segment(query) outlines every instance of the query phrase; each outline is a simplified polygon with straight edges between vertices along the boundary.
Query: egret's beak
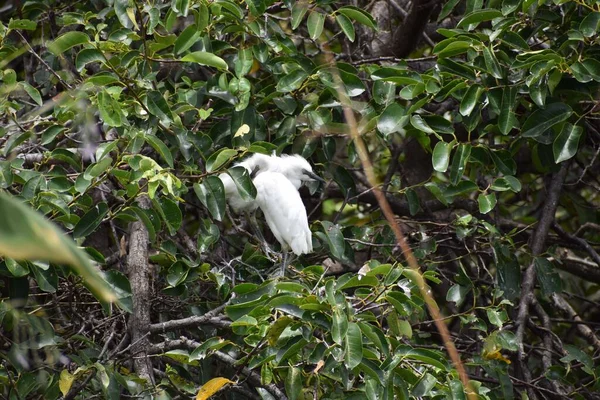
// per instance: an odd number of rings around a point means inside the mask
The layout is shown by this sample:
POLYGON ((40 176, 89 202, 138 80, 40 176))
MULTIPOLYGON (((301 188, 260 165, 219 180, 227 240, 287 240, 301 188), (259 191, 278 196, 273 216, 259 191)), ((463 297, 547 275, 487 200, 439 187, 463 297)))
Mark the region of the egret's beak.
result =
POLYGON ((303 169, 303 174, 309 177, 313 180, 319 181, 320 182, 324 184, 327 182, 322 178, 314 173, 305 169, 304 171, 303 169))

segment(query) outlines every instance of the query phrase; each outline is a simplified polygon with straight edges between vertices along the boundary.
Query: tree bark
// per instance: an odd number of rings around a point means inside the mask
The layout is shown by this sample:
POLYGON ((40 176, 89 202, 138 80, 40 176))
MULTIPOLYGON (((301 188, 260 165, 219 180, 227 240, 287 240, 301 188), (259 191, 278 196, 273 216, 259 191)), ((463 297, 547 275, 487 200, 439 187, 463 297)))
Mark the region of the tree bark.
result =
MULTIPOLYGON (((135 221, 131 226, 129 245, 129 251, 127 260, 128 272, 132 291, 133 305, 133 313, 130 318, 129 324, 132 343, 131 350, 134 362, 134 368, 137 374, 150 382, 154 383, 152 364, 148 355, 148 350, 150 346, 149 336, 151 295, 151 281, 152 273, 148 258, 149 234, 147 229, 142 221, 135 221)), ((150 200, 145 194, 138 198, 138 206, 143 209, 148 209, 150 205, 150 200)))

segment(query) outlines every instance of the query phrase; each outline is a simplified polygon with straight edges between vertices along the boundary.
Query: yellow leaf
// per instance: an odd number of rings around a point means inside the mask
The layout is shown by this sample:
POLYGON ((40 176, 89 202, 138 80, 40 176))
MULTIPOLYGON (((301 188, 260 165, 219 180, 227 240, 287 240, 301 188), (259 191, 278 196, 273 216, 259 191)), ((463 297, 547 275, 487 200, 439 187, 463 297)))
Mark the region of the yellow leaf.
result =
POLYGON ((136 31, 140 30, 139 29, 139 27, 136 21, 135 12, 135 11, 132 7, 126 9, 127 14, 129 18, 132 22, 134 26, 136 31))
POLYGON ((74 375, 73 375, 66 369, 65 369, 61 371, 60 375, 59 384, 59 388, 64 397, 65 396, 66 396, 70 389, 75 379, 74 375))
POLYGON ((250 132, 250 127, 246 124, 244 124, 239 127, 234 136, 234 138, 237 137, 243 136, 250 132))
POLYGON ((229 383, 233 383, 232 381, 226 378, 221 377, 217 377, 210 380, 203 385, 197 393, 196 400, 206 400, 208 399, 225 385, 229 383))

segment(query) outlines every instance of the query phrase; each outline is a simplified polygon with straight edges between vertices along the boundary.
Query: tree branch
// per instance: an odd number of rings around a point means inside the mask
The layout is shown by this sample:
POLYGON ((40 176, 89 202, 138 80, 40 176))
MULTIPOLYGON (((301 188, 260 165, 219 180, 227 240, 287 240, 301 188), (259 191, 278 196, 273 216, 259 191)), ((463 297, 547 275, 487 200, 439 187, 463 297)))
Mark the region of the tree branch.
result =
MULTIPOLYGON (((546 200, 542 212, 540 220, 531 239, 530 247, 533 257, 537 256, 543 252, 545 242, 551 225, 554 220, 563 184, 565 180, 568 168, 564 162, 559 171, 554 174, 547 190, 546 200)), ((516 336, 518 345, 517 360, 517 369, 521 378, 528 382, 531 380, 530 372, 526 365, 525 359, 526 357, 523 345, 524 330, 528 316, 529 307, 534 297, 534 289, 536 277, 535 264, 533 259, 527 268, 522 282, 521 293, 518 309, 518 313, 515 323, 517 327, 516 336)), ((535 394, 532 390, 528 390, 530 397, 536 398, 535 394)))
MULTIPOLYGON (((149 233, 143 222, 138 220, 132 223, 129 242, 129 252, 127 260, 127 265, 132 292, 133 306, 133 313, 130 318, 131 341, 135 344, 131 349, 132 353, 137 355, 134 359, 134 367, 139 376, 146 379, 150 382, 154 383, 152 365, 147 353, 150 343, 147 337, 149 332, 151 299, 151 283, 152 271, 148 259, 149 233)), ((150 209, 150 199, 145 195, 141 195, 136 201, 141 209, 150 209)))

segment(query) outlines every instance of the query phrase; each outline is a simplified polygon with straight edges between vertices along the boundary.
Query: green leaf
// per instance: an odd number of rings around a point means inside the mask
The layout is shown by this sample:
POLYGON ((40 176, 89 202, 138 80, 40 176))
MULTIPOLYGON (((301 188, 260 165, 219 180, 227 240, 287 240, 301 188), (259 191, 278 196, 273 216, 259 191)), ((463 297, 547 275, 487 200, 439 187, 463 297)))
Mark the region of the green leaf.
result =
POLYGON ((498 171, 505 175, 514 175, 516 172, 516 163, 513 158, 510 152, 503 150, 498 150, 496 151, 490 151, 489 153, 498 171))
POLYGON ((409 120, 408 116, 406 116, 406 111, 399 103, 393 102, 395 103, 390 104, 378 118, 377 127, 380 132, 386 136, 392 133, 397 132, 404 132, 403 128, 409 120))
POLYGON ((355 30, 353 24, 350 20, 349 18, 342 14, 336 14, 335 17, 336 21, 348 39, 352 42, 354 42, 355 38, 355 30))
POLYGON ((470 155, 471 149, 471 144, 459 144, 452 159, 452 163, 450 175, 450 179, 453 185, 457 185, 460 181, 464 173, 467 161, 470 155))
POLYGON ((500 113, 498 117, 498 126, 500 131, 503 135, 507 135, 517 123, 516 118, 513 111, 516 104, 516 97, 518 90, 515 86, 508 86, 503 89, 501 108, 500 106, 500 113))
POLYGON ((435 131, 428 125, 420 115, 416 114, 415 114, 410 117, 410 119, 411 125, 415 128, 428 134, 432 134, 437 135, 435 131))
POLYGON ((371 28, 377 30, 377 23, 373 16, 364 10, 360 8, 352 6, 345 6, 338 9, 335 13, 340 13, 353 20, 371 28))
POLYGON ((555 125, 569 118, 573 111, 569 105, 559 102, 550 104, 544 109, 538 109, 531 114, 524 124, 521 130, 522 137, 527 137, 536 138, 542 135, 547 130, 551 128, 555 125))
POLYGON ((152 114, 159 118, 163 122, 172 120, 172 114, 168 104, 161 92, 157 90, 152 91, 148 92, 145 98, 145 102, 146 106, 150 112, 152 114))
POLYGON ((212 154, 208 159, 206 163, 206 168, 207 172, 212 172, 218 170, 222 166, 228 162, 235 156, 237 155, 237 151, 232 149, 227 148, 223 148, 218 151, 212 154))
POLYGON ((40 267, 37 263, 32 263, 32 271, 35 277, 35 279, 40 289, 45 292, 51 293, 55 293, 58 285, 58 277, 53 267, 51 266, 45 269, 40 267))
POLYGON ((291 14, 292 22, 292 29, 294 30, 298 28, 308 10, 308 2, 301 1, 295 2, 292 8, 291 14))
POLYGON ((200 32, 195 24, 193 24, 188 26, 180 33, 175 41, 174 46, 174 51, 176 55, 178 55, 189 49, 191 47, 199 40, 200 36, 200 32))
POLYGON ((113 98, 108 92, 104 91, 100 91, 97 96, 97 103, 101 119, 108 125, 114 127, 118 127, 122 126, 123 122, 123 117, 121 108, 120 103, 113 98))
POLYGON ((277 82, 276 89, 279 92, 285 93, 293 91, 299 88, 308 76, 308 75, 303 69, 297 69, 285 75, 277 82))
POLYGON ((583 132, 583 128, 579 126, 571 124, 567 122, 563 126, 562 130, 553 142, 553 152, 555 161, 557 164, 573 157, 577 152, 580 138, 583 132))
POLYGON ((502 328, 505 318, 502 317, 504 317, 503 312, 496 310, 498 309, 488 308, 486 311, 487 316, 490 323, 497 326, 498 328, 502 328))
POLYGON ((228 169, 228 173, 232 178, 242 199, 246 200, 250 200, 255 198, 257 193, 256 189, 254 185, 247 169, 240 166, 228 169))
POLYGON ((214 67, 221 70, 228 70, 228 66, 226 62, 221 58, 212 53, 201 51, 197 51, 192 53, 188 54, 181 59, 181 61, 186 62, 194 62, 203 65, 214 67))
POLYGON ((30 30, 32 31, 37 29, 37 22, 27 19, 11 19, 9 23, 8 24, 8 29, 26 30, 30 30))
POLYGON ((175 235, 177 231, 180 227, 182 222, 182 213, 178 203, 166 197, 161 197, 158 209, 160 213, 168 227, 171 235, 175 235))
POLYGON ((448 168, 452 146, 452 143, 447 143, 443 141, 439 141, 434 148, 432 156, 432 162, 434 170, 441 172, 446 172, 448 168))
POLYGON ((473 110, 478 103, 480 97, 483 92, 483 88, 478 85, 471 85, 463 97, 460 106, 459 111, 461 115, 466 116, 470 115, 473 110))
POLYGON ((152 221, 149 216, 149 212, 138 207, 132 207, 130 208, 142 222, 146 228, 148 232, 150 241, 153 242, 156 238, 156 230, 152 221))
POLYGON ((77 55, 76 59, 75 64, 77 71, 81 72, 88 63, 95 62, 99 62, 103 63, 107 61, 106 60, 102 52, 96 49, 82 49, 77 55))
POLYGON ((497 271, 497 278, 498 286, 504 293, 504 298, 512 301, 519 296, 520 292, 521 274, 520 265, 513 251, 507 246, 497 243, 493 244, 494 255, 497 271))
POLYGON ((162 158, 166 161, 170 168, 174 168, 174 164, 173 157, 167 146, 160 139, 152 135, 148 135, 144 137, 148 143, 154 148, 154 150, 158 152, 162 158))
POLYGON ((346 352, 345 357, 345 364, 349 369, 353 369, 358 366, 361 362, 363 357, 363 348, 362 333, 358 325, 353 322, 348 323, 348 328, 345 343, 346 344, 345 349, 346 352))
POLYGON ((86 213, 79 221, 75 226, 73 230, 73 237, 78 238, 85 237, 94 232, 108 212, 109 210, 108 206, 105 202, 100 202, 86 213))
POLYGON ((444 40, 444 42, 450 41, 450 43, 443 43, 440 49, 440 45, 436 46, 433 51, 438 54, 438 57, 442 58, 449 57, 453 57, 460 54, 466 53, 472 46, 472 42, 468 41, 459 40, 453 38, 444 40))
POLYGON ((488 194, 480 194, 478 197, 478 201, 479 209, 480 213, 485 214, 486 214, 492 210, 495 206, 497 202, 496 194, 494 193, 490 193, 488 194))
POLYGON ((597 33, 600 28, 600 12, 591 12, 583 19, 579 27, 579 29, 585 37, 592 37, 597 33))
POLYGON ((287 396, 289 400, 300 400, 302 397, 302 390, 303 386, 302 379, 302 373, 300 369, 296 367, 290 366, 288 368, 287 375, 285 381, 285 387, 287 396))
POLYGON ((75 31, 71 31, 62 35, 52 42, 48 43, 48 50, 55 55, 59 55, 75 46, 84 44, 89 43, 89 36, 83 32, 75 31))
POLYGON ((40 94, 38 90, 30 84, 24 81, 19 83, 26 93, 40 106, 44 105, 40 94))
POLYGON ((309 36, 312 40, 317 40, 321 35, 324 27, 325 15, 313 9, 310 13, 307 20, 307 24, 309 36))
POLYGON ((81 250, 62 232, 36 212, 15 199, 4 194, 0 193, 0 255, 18 260, 46 260, 57 263, 63 263, 71 265, 77 274, 83 278, 86 285, 98 298, 107 301, 114 301, 116 297, 104 280, 100 271, 91 264, 86 253, 81 250))
POLYGON ((541 257, 535 257, 534 263, 537 274, 537 278, 543 295, 547 296, 553 293, 562 292, 562 281, 560 276, 557 272, 552 262, 545 258, 541 257))
POLYGON ((446 295, 446 301, 450 301, 456 303, 456 307, 460 307, 465 300, 466 300, 467 296, 471 289, 470 287, 462 286, 455 283, 448 291, 446 295))
POLYGON ((470 30, 480 23, 484 21, 488 21, 496 18, 503 17, 503 15, 501 11, 494 9, 483 9, 471 12, 461 19, 457 25, 458 28, 468 27, 471 28, 466 30, 470 30), (471 27, 468 26, 473 24, 473 26, 471 27))
POLYGON ((334 224, 329 221, 320 221, 321 226, 322 225, 324 232, 317 232, 317 236, 323 239, 324 242, 328 244, 329 249, 332 256, 339 260, 345 260, 345 242, 343 234, 340 229, 339 225, 334 224))
POLYGON ((492 49, 484 46, 483 51, 484 60, 487 72, 491 74, 494 78, 500 79, 503 77, 501 67, 492 49))
POLYGON ((331 334, 333 339, 335 343, 342 345, 347 335, 348 329, 348 320, 345 311, 338 307, 336 307, 333 312, 332 317, 333 321, 332 322, 331 334))
POLYGON ((214 219, 221 221, 225 215, 225 193, 222 181, 217 177, 213 176, 209 176, 200 184, 195 183, 193 187, 197 196, 202 203, 210 212, 214 219))
POLYGON ((476 76, 475 71, 472 67, 467 65, 463 63, 456 62, 452 60, 447 58, 438 59, 437 63, 439 67, 442 72, 449 72, 473 81, 476 81, 476 76))

